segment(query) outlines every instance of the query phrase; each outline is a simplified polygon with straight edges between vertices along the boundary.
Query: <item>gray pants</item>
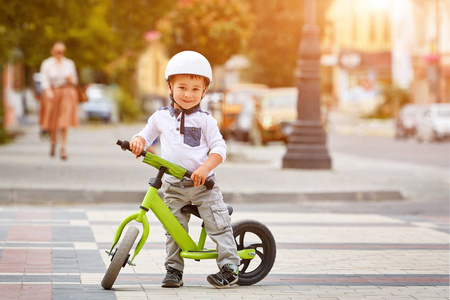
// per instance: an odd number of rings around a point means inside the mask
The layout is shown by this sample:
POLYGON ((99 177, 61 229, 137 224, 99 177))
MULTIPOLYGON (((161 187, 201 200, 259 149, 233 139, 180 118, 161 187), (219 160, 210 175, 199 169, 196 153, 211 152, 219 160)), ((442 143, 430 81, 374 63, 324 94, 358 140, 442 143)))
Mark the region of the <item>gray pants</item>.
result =
MULTIPOLYGON (((237 251, 232 229, 230 225, 231 220, 221 192, 216 183, 212 190, 207 190, 205 186, 194 187, 192 181, 188 180, 183 182, 184 187, 180 186, 180 181, 173 181, 168 178, 163 184, 164 200, 166 204, 187 232, 190 214, 181 213, 181 208, 188 204, 196 205, 202 218, 207 235, 216 243, 218 254, 217 264, 219 268, 228 263, 238 266, 240 261, 237 251)), ((167 252, 165 267, 169 266, 178 270, 183 271, 184 267, 184 261, 180 254, 181 249, 166 230, 166 254, 167 252)), ((207 179, 215 179, 213 177, 207 179)))

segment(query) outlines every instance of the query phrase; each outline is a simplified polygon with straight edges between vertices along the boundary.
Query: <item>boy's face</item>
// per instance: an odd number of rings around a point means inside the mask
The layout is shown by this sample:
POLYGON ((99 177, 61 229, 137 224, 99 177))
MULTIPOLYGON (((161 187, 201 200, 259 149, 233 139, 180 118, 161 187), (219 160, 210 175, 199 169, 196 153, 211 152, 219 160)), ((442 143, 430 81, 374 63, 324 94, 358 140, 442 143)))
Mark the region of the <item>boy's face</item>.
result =
POLYGON ((169 93, 172 93, 176 103, 174 103, 175 108, 181 108, 177 106, 180 106, 184 109, 187 110, 199 104, 206 92, 206 88, 204 79, 202 77, 180 74, 172 77, 168 83, 169 93))

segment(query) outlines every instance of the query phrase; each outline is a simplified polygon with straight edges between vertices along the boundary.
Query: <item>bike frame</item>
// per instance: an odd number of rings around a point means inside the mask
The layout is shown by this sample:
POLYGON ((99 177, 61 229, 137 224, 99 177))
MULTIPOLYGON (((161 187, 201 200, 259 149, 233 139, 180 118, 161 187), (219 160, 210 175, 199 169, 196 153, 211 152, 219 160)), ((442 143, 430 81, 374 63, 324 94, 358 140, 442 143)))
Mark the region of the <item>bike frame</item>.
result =
MULTIPOLYGON (((135 249, 134 254, 128 262, 129 265, 135 265, 133 261, 143 247, 149 235, 149 223, 146 214, 150 209, 182 250, 180 256, 184 258, 199 260, 204 259, 216 259, 219 253, 214 249, 204 249, 207 234, 205 228, 202 227, 198 243, 196 244, 163 201, 157 193, 162 184, 162 178, 165 173, 172 175, 181 180, 186 176, 187 170, 179 166, 169 162, 149 152, 146 152, 143 162, 151 165, 159 169, 157 176, 152 180, 145 196, 141 204, 139 212, 134 213, 126 217, 121 223, 116 231, 111 248, 107 255, 112 255, 114 247, 118 242, 126 225, 132 221, 135 221, 142 224, 143 228, 143 233, 135 249)), ((244 249, 237 252, 241 259, 253 259, 255 256, 255 249, 244 249)))

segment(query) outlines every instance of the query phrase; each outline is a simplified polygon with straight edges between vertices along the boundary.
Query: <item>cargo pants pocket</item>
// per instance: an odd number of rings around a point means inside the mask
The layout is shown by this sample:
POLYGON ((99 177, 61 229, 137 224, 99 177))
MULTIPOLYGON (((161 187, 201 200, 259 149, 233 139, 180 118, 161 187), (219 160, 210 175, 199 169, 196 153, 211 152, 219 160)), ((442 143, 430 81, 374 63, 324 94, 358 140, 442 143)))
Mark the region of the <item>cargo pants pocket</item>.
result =
POLYGON ((231 217, 229 215, 228 210, 225 204, 223 203, 221 204, 215 204, 210 206, 216 228, 219 232, 230 226, 231 221, 231 217))

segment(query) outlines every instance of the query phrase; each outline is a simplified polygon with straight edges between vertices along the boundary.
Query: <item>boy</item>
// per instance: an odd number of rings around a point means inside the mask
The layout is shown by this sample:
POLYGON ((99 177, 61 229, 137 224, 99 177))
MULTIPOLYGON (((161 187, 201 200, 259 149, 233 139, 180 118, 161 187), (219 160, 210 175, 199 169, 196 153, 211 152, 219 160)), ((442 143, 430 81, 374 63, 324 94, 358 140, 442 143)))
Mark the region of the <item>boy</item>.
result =
MULTIPOLYGON (((181 213, 182 206, 192 203, 197 206, 204 223, 207 234, 217 245, 218 256, 217 263, 220 271, 207 277, 208 282, 217 288, 225 288, 237 282, 239 260, 230 222, 228 211, 216 182, 212 190, 208 190, 203 185, 206 178, 216 180, 213 169, 226 159, 226 145, 219 131, 216 120, 210 115, 200 109, 200 103, 212 81, 212 69, 207 59, 201 54, 191 51, 183 51, 171 58, 166 68, 165 74, 169 95, 172 102, 170 106, 161 108, 150 117, 147 124, 138 134, 134 136, 130 144, 133 153, 137 155, 152 144, 159 135, 161 143, 161 157, 183 167, 192 172, 191 179, 182 182, 166 173, 162 189, 165 196, 165 203, 187 231, 190 214, 181 213)), ((182 276, 185 263, 180 255, 180 249, 171 236, 167 233, 166 250, 167 254, 165 264, 167 272, 161 287, 179 287, 183 285, 182 276)))

